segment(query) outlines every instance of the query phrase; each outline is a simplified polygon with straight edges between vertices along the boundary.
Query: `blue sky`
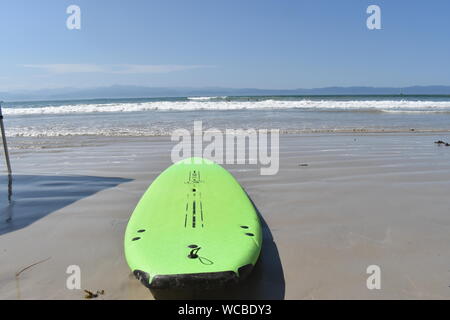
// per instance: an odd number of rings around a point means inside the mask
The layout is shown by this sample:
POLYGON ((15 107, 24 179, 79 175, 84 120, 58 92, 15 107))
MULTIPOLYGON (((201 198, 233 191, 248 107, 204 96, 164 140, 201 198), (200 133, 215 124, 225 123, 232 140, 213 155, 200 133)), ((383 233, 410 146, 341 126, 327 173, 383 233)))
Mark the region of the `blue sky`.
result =
POLYGON ((344 1, 324 0, 273 0, 183 0, 177 1, 121 0, 38 0, 5 0, 0 3, 0 91, 64 87, 92 87, 119 84, 123 85, 203 87, 207 86, 269 88, 279 89, 361 85, 367 86, 450 85, 450 0, 418 1, 348 0, 344 1), (382 30, 368 30, 366 26, 367 7, 372 4, 380 5, 382 12, 382 30), (81 7, 81 30, 67 30, 66 25, 66 9, 71 3, 81 7))

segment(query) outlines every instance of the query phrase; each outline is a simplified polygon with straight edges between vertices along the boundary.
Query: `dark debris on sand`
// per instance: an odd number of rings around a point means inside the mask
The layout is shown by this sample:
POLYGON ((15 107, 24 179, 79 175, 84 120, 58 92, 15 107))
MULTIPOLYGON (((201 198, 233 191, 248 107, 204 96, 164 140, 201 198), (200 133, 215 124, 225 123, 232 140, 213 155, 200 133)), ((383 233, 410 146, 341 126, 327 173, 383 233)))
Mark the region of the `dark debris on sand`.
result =
POLYGON ((91 299, 96 298, 100 295, 104 295, 104 290, 97 290, 96 293, 94 293, 88 290, 84 290, 85 294, 85 299, 91 299))
POLYGON ((440 145, 440 146, 443 145, 447 147, 450 146, 450 144, 444 141, 440 140, 436 141, 433 143, 440 145))

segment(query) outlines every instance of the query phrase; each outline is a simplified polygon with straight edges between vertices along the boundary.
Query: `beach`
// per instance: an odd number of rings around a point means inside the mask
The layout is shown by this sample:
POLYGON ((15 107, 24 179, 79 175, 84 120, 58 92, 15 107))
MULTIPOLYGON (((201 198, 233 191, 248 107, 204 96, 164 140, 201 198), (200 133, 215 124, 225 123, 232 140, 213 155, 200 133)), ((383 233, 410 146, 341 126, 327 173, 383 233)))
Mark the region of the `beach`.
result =
MULTIPOLYGON (((304 315, 305 300, 450 300, 450 41, 450 1, 147 1, 5 1, 0 1, 2 46, 0 63, 0 302, 21 300, 110 301, 118 306, 121 300, 150 300, 151 315, 159 306, 164 314, 200 317, 245 315, 275 316, 279 312, 304 315), (292 312, 272 300, 302 300, 292 312)), ((87 318, 94 313, 76 308, 87 318)), ((336 315, 339 308, 327 308, 336 315)))
MULTIPOLYGON (((215 298, 294 299, 450 299, 450 270, 448 248, 450 241, 450 148, 434 144, 438 140, 450 140, 448 131, 438 132, 285 134, 280 136, 280 168, 278 174, 262 176, 257 165, 224 165, 244 187, 261 215, 264 232, 263 246, 260 260, 249 279, 237 288, 209 296, 215 298), (369 290, 366 285, 370 265, 379 265, 381 272, 381 289, 369 290)), ((153 294, 134 278, 124 259, 123 246, 124 231, 129 218, 140 197, 156 176, 171 164, 170 152, 175 144, 168 136, 64 136, 54 137, 9 137, 14 176, 11 201, 8 202, 7 178, 2 175, 0 209, 0 299, 84 299, 83 289, 92 291, 105 290, 97 299, 154 299, 153 294), (67 267, 78 265, 81 271, 81 289, 67 290, 67 267)))

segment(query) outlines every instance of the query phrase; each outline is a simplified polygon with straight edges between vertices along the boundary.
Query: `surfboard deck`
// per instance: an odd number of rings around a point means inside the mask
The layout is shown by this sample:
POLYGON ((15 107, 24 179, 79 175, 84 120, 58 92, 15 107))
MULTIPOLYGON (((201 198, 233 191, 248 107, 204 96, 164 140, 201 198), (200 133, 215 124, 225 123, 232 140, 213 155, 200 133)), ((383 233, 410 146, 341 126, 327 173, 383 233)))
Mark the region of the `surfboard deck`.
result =
POLYGON ((133 212, 126 229, 124 241, 125 256, 128 264, 136 277, 146 286, 151 289, 194 287, 214 287, 238 282, 248 275, 259 257, 262 241, 261 225, 256 210, 244 190, 228 171, 211 161, 200 158, 188 158, 169 167, 156 178, 144 194, 133 212))

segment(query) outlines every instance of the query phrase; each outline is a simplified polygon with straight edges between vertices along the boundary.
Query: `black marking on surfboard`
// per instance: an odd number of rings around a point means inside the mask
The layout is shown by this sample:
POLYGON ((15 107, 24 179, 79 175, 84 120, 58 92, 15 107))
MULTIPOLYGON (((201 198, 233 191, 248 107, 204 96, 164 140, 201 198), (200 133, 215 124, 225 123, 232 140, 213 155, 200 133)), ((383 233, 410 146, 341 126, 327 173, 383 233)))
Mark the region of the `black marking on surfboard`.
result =
POLYGON ((196 203, 194 199, 193 203, 192 218, 192 227, 195 228, 196 226, 196 203))
POLYGON ((199 258, 198 253, 198 251, 202 248, 200 247, 195 247, 197 248, 193 248, 190 252, 188 256, 189 259, 194 259, 199 258))
POLYGON ((203 215, 203 211, 201 199, 201 193, 198 188, 197 184, 204 182, 200 180, 200 171, 196 170, 191 170, 189 173, 189 179, 184 183, 189 184, 193 184, 190 190, 187 194, 186 210, 185 223, 185 227, 187 227, 187 216, 192 213, 192 228, 196 228, 197 225, 199 225, 198 221, 200 220, 202 229, 204 226, 203 215), (192 205, 192 210, 190 210, 189 205, 191 197, 193 198, 192 205), (194 200, 198 197, 198 201, 194 200))
POLYGON ((198 177, 197 172, 195 169, 192 174, 192 182, 194 183, 198 183, 198 177))
POLYGON ((202 225, 202 229, 204 227, 203 218, 203 210, 202 203, 200 200, 200 212, 202 225))
POLYGON ((199 200, 200 212, 201 226, 203 229, 204 225, 203 208, 202 199, 202 194, 203 193, 199 192, 199 200))
POLYGON ((189 184, 196 184, 203 183, 203 182, 200 178, 200 171, 196 170, 193 170, 189 172, 189 177, 187 181, 184 183, 189 184))
MULTIPOLYGON (((184 226, 186 229, 187 225, 188 209, 189 202, 186 202, 185 215, 185 219, 184 226)), ((189 195, 188 196, 189 198, 189 195)))
POLYGON ((134 241, 141 239, 140 237, 136 237, 131 240, 134 241))

